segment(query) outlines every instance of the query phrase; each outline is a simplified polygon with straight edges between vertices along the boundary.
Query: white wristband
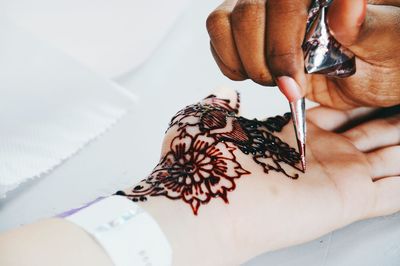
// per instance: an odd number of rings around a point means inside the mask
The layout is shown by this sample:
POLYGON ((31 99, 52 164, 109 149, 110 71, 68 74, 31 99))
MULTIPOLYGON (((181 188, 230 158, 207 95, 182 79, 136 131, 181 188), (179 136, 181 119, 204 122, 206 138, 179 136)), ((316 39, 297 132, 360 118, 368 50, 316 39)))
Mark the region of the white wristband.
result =
POLYGON ((93 236, 104 249, 116 266, 135 265, 142 266, 164 266, 172 264, 172 250, 164 234, 154 219, 146 212, 136 204, 122 196, 110 196, 94 203, 65 218, 76 224, 93 236))

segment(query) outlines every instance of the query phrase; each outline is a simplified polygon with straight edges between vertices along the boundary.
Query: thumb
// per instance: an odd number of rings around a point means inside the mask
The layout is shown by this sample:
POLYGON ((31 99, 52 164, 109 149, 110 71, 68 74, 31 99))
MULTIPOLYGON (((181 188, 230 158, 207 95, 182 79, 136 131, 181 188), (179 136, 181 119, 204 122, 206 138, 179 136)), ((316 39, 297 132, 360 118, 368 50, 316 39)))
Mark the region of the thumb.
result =
POLYGON ((392 52, 391 49, 398 49, 398 41, 400 41, 400 34, 396 27, 400 14, 400 7, 392 1, 386 0, 381 0, 377 5, 367 5, 367 0, 334 0, 329 9, 328 16, 328 23, 331 31, 335 38, 342 44, 350 49, 359 57, 373 58, 383 52, 392 52))
POLYGON ((354 43, 358 36, 362 25, 364 22, 366 14, 367 0, 334 0, 329 8, 328 17, 328 22, 332 33, 339 42, 347 47, 354 43))

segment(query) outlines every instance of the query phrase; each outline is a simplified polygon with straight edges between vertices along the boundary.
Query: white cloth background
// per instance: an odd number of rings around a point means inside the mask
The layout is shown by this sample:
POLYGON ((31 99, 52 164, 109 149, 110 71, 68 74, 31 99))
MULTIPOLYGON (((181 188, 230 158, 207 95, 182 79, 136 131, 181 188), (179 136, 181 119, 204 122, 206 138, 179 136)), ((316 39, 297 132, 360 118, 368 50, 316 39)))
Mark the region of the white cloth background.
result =
POLYGON ((97 136, 122 116, 132 102, 132 94, 105 78, 119 76, 138 67, 146 61, 160 44, 176 21, 184 11, 190 0, 172 0, 168 1, 148 0, 90 0, 86 1, 74 0, 0 0, 0 15, 8 19, 0 22, 0 87, 0 131, 0 197, 26 180, 48 172, 97 136), (91 71, 81 65, 89 67, 91 71), (97 76, 96 72, 103 77, 97 76))
POLYGON ((0 13, 15 23, 31 32, 36 36, 75 58, 85 65, 107 77, 114 77, 125 73, 142 64, 153 52, 165 37, 176 21, 183 12, 191 0, 61 0, 0 0, 0 13))
POLYGON ((133 104, 135 97, 131 93, 112 82, 97 75, 65 55, 42 43, 10 23, 1 20, 0 27, 0 161, 0 197, 4 196, 6 192, 16 187, 25 180, 36 177, 48 172, 75 153, 87 143, 103 132, 120 118, 133 104))

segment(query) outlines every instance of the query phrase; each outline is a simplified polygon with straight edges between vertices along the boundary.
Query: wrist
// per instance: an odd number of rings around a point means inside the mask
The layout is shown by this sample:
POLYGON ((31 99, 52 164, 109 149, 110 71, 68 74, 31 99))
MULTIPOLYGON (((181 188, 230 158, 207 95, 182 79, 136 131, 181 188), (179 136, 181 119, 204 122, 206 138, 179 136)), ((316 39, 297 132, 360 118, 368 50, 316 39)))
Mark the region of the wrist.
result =
MULTIPOLYGON (((194 215, 191 209, 181 202, 177 201, 167 200, 163 197, 148 197, 146 202, 138 201, 136 203, 154 218, 166 236, 171 246, 173 254, 173 265, 188 265, 188 261, 192 265, 230 265, 239 263, 236 245, 233 235, 233 224, 226 204, 222 202, 215 202, 206 208, 202 209, 200 215, 194 215)), ((129 194, 130 189, 126 189, 125 193, 129 194)))

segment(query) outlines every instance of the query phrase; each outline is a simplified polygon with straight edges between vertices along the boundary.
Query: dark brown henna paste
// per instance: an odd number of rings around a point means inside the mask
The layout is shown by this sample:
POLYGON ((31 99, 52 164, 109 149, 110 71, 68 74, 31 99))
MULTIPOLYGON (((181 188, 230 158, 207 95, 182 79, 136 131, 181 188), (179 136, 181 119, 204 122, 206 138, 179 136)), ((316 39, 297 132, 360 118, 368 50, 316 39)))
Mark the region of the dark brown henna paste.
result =
POLYGON ((221 99, 211 95, 203 100, 203 102, 189 106, 180 111, 172 118, 168 130, 173 128, 180 134, 171 141, 169 152, 165 154, 148 178, 143 180, 128 194, 120 191, 115 194, 127 196, 135 202, 147 200, 147 196, 163 196, 176 200, 182 200, 190 205, 193 211, 197 215, 199 207, 207 203, 213 198, 220 198, 228 204, 227 192, 235 190, 236 185, 234 180, 251 173, 244 169, 237 160, 234 152, 238 150, 252 157, 254 161, 262 167, 266 174, 271 170, 279 172, 293 179, 298 179, 298 173, 290 174, 282 168, 281 163, 289 165, 296 170, 301 171, 298 167, 300 156, 296 150, 271 133, 280 131, 290 120, 290 114, 274 117, 261 121, 255 119, 251 120, 238 116, 239 100, 234 109, 230 105, 229 100, 221 99))

